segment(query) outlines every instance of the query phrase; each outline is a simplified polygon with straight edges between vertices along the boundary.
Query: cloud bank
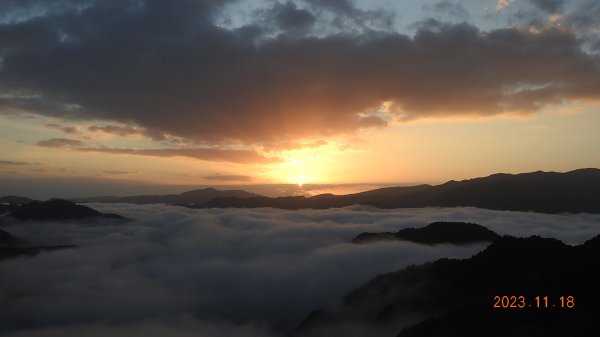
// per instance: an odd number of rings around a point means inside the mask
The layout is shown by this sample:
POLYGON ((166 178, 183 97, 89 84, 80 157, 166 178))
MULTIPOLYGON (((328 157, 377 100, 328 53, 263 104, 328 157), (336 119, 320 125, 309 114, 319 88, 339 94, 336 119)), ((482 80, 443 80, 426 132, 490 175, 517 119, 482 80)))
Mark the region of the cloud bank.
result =
POLYGON ((176 207, 152 205, 120 205, 94 204, 98 211, 117 213, 137 220, 121 225, 103 222, 93 224, 33 223, 4 224, 3 229, 38 244, 77 244, 79 248, 45 253, 29 258, 0 261, 1 332, 7 336, 69 336, 102 334, 136 336, 155 331, 155 335, 185 336, 192 334, 223 336, 253 335, 260 336, 277 335, 295 327, 309 311, 340 299, 344 294, 380 273, 398 270, 410 264, 421 263, 443 257, 465 258, 484 248, 483 244, 461 247, 446 245, 432 247, 400 242, 386 242, 368 245, 354 245, 347 242, 361 231, 394 231, 407 227, 419 227, 438 220, 477 222, 501 234, 553 236, 571 243, 580 243, 600 232, 600 215, 548 215, 528 213, 490 211, 467 208, 443 209, 372 210, 362 207, 313 211, 288 211, 269 209, 239 210, 192 210, 176 207))
MULTIPOLYGON (((106 120, 137 125, 153 135, 171 135, 195 141, 216 144, 235 142, 250 144, 352 132, 362 128, 382 127, 394 120, 439 116, 487 116, 505 113, 530 114, 549 104, 600 98, 600 71, 597 55, 582 48, 580 24, 566 22, 563 26, 519 26, 483 31, 471 23, 447 24, 430 19, 411 36, 394 31, 389 24, 376 22, 394 20, 377 11, 360 10, 348 1, 298 1, 266 5, 253 21, 236 28, 224 28, 215 19, 228 15, 228 1, 183 1, 169 2, 146 0, 142 1, 88 1, 83 5, 66 0, 52 6, 40 1, 9 2, 5 6, 14 19, 0 26, 2 111, 26 111, 68 119, 106 120), (323 28, 322 17, 330 17, 327 28, 323 28)), ((539 7, 549 11, 559 9, 560 1, 534 1, 539 7)), ((460 7, 441 4, 432 8, 466 16, 460 7)), ((572 17, 595 8, 592 3, 581 2, 572 17)))

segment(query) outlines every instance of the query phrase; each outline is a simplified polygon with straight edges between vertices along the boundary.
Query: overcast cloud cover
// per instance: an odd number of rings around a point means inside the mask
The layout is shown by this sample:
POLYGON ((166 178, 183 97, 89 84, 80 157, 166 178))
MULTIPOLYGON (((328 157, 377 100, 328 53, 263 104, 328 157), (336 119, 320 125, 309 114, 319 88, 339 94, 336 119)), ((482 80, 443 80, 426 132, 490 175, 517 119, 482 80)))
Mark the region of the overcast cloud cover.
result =
POLYGON ((524 235, 539 235, 558 238, 572 244, 580 243, 600 233, 600 215, 552 215, 481 210, 471 208, 435 209, 375 210, 363 207, 323 210, 290 211, 269 209, 228 210, 194 210, 170 206, 93 204, 94 208, 104 212, 114 212, 136 220, 125 224, 102 222, 94 224, 32 223, 6 224, 1 228, 38 244, 77 244, 79 248, 42 253, 34 257, 0 261, 0 330, 4 336, 244 336, 277 336, 295 326, 312 310, 340 299, 344 294, 380 273, 398 270, 409 264, 420 263, 443 257, 467 258, 483 248, 484 244, 461 247, 446 245, 432 247, 400 242, 354 245, 347 242, 362 231, 395 231, 407 227, 420 227, 434 221, 468 221, 481 224, 501 234, 524 235))
MULTIPOLYGON (((135 124, 152 139, 160 139, 167 135, 182 137, 207 147, 233 143, 250 145, 302 137, 318 137, 350 132, 361 128, 382 127, 393 121, 433 116, 486 116, 504 113, 532 114, 547 104, 600 99, 600 69, 598 65, 596 19, 600 9, 595 1, 575 1, 564 11, 563 1, 531 1, 529 9, 517 12, 521 17, 511 26, 487 30, 468 20, 469 14, 463 6, 448 1, 424 6, 425 15, 416 22, 385 8, 368 10, 359 7, 352 1, 267 1, 240 19, 238 4, 246 1, 159 1, 155 0, 21 1, 5 0, 0 5, 3 15, 0 26, 0 113, 32 113, 72 120, 102 120, 135 124), (443 20, 440 13, 462 17, 461 21, 443 20), (397 30, 407 26, 415 28, 414 34, 397 30), (548 14, 559 14, 557 21, 548 21, 548 14)), ((125 149, 98 148, 107 152, 129 151, 125 149)))

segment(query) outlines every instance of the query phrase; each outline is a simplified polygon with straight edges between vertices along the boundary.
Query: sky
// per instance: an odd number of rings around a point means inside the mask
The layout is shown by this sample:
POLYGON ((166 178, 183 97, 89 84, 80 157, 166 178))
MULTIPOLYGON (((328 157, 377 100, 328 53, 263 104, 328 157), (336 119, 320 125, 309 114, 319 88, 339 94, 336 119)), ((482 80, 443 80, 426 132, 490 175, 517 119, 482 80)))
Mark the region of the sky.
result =
POLYGON ((269 1, 247 0, 167 1, 147 0, 0 0, 0 189, 3 194, 73 196, 183 191, 195 186, 262 187, 266 194, 296 193, 349 192, 380 186, 435 183, 489 175, 497 172, 561 171, 600 166, 600 56, 600 3, 593 0, 383 1, 319 0, 269 1))
MULTIPOLYGON (((110 220, 64 222, 3 220, 2 229, 36 245, 75 244, 76 248, 43 252, 33 257, 6 259, 0 262, 0 329, 3 337, 61 336, 247 336, 282 337, 297 326, 312 310, 340 303, 344 295, 379 275, 441 258, 467 258, 487 247, 487 242, 464 245, 422 245, 410 242, 392 241, 369 244, 351 244, 351 239, 362 232, 397 231, 407 227, 419 228, 435 221, 461 221, 478 223, 502 235, 552 237, 571 245, 578 245, 598 235, 600 228, 600 214, 543 214, 528 212, 509 212, 467 208, 433 208, 380 210, 362 206, 322 210, 236 209, 197 210, 165 205, 87 204, 100 211, 121 214, 132 220, 126 223, 110 220)), ((309 336, 395 336, 401 329, 401 325, 382 332, 371 326, 361 330, 355 316, 349 316, 354 325, 336 324, 328 333, 316 332, 309 336)), ((417 296, 418 289, 410 288, 412 295, 417 296)), ((393 324, 416 323, 399 320, 393 324)))

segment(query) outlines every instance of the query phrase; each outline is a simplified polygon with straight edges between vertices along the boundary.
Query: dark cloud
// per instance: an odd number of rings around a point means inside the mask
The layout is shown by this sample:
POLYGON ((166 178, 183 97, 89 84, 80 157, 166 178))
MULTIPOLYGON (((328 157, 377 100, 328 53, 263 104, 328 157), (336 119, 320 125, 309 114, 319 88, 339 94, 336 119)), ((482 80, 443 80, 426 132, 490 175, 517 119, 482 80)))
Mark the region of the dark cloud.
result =
MULTIPOLYGON (((412 37, 393 32, 367 29, 352 30, 361 23, 367 25, 381 14, 360 10, 347 1, 308 1, 302 9, 290 2, 275 5, 277 25, 309 26, 308 10, 314 15, 319 8, 339 18, 342 29, 333 35, 319 36, 280 35, 271 38, 249 39, 248 31, 260 34, 258 24, 230 30, 214 25, 211 18, 219 11, 219 2, 192 1, 168 2, 149 1, 96 1, 83 10, 43 16, 13 25, 2 25, 5 42, 26 35, 14 29, 30 29, 43 34, 61 31, 55 36, 44 36, 28 44, 4 43, 4 60, 0 75, 3 85, 15 92, 27 89, 28 95, 21 108, 52 116, 98 119, 135 124, 161 135, 171 135, 202 143, 242 142, 246 144, 352 132, 361 128, 385 126, 391 118, 418 118, 427 116, 492 115, 508 112, 529 114, 546 105, 568 101, 600 98, 600 74, 597 57, 583 52, 574 31, 564 28, 539 28, 515 27, 484 32, 469 24, 440 24, 435 27, 423 27, 412 37), (376 115, 383 102, 391 102, 389 111, 376 115), (54 102, 51 109, 44 102, 54 102)), ((6 104, 25 100, 24 96, 14 93, 6 104)))
POLYGON ((46 127, 64 132, 70 134, 78 133, 79 129, 75 126, 63 126, 58 124, 52 123, 48 123, 44 125, 46 126, 46 127))
POLYGON ((283 29, 293 31, 309 29, 316 21, 315 16, 309 11, 303 9, 299 9, 295 3, 289 1, 282 4, 280 3, 276 3, 270 12, 278 26, 283 29))
POLYGON ((597 16, 600 12, 600 3, 594 0, 581 0, 582 5, 573 12, 569 14, 568 23, 578 28, 583 29, 587 29, 591 28, 596 25, 600 22, 600 18, 597 16))
POLYGON ((203 177, 204 179, 216 181, 252 181, 253 179, 252 177, 243 175, 213 175, 211 176, 207 176, 203 177))
POLYGON ((210 161, 244 163, 271 163, 280 161, 276 158, 266 157, 253 150, 222 149, 218 148, 182 148, 170 149, 166 148, 152 149, 139 149, 117 148, 78 148, 77 151, 107 153, 116 154, 139 155, 145 156, 166 157, 173 157, 177 156, 210 161))
POLYGON ((326 15, 319 15, 319 19, 326 22, 329 21, 323 17, 328 15, 332 17, 327 24, 320 27, 322 29, 329 30, 335 34, 354 34, 371 33, 374 31, 392 31, 396 12, 384 9, 376 9, 368 10, 362 9, 355 5, 355 2, 350 0, 304 0, 309 6, 313 13, 326 15))
POLYGON ((454 18, 461 20, 467 20, 470 16, 467 10, 459 3, 455 3, 448 1, 442 1, 432 5, 424 5, 423 8, 426 12, 430 12, 436 14, 440 14, 447 15, 454 18))
POLYGON ((596 52, 600 51, 600 34, 598 34, 598 28, 600 25, 600 2, 593 0, 580 0, 575 10, 566 14, 564 21, 567 25, 574 27, 577 31, 578 37, 583 42, 584 46, 596 52))
POLYGON ((38 146, 49 147, 68 147, 79 146, 83 145, 83 142, 78 140, 66 138, 52 138, 45 140, 39 141, 36 143, 38 146))
POLYGON ((11 23, 24 21, 34 17, 72 11, 77 11, 88 6, 92 2, 85 0, 55 0, 51 1, 41 0, 2 0, 0 3, 0 21, 11 23))
POLYGON ((564 0, 531 0, 532 3, 538 8, 548 13, 555 13, 561 11, 564 5, 564 0))
MULTIPOLYGON (((267 336, 274 332, 268 327, 286 330, 295 327, 309 311, 340 299, 344 294, 378 274, 398 270, 410 264, 417 264, 443 257, 467 258, 485 246, 423 246, 406 242, 386 242, 369 245, 354 245, 347 242, 359 232, 395 231, 409 227, 419 227, 434 221, 469 221, 482 224, 501 234, 538 235, 558 238, 570 244, 581 243, 597 234, 600 227, 599 215, 557 215, 480 210, 472 208, 377 210, 360 207, 340 209, 289 211, 270 209, 194 210, 171 206, 111 204, 93 204, 97 210, 108 213, 118 213, 134 220, 123 225, 109 222, 89 223, 5 223, 2 228, 35 244, 77 244, 79 248, 44 253, 30 258, 5 260, 0 263, 0 302, 0 329, 4 336, 168 336, 192 335, 213 336, 267 336)), ((338 327, 326 336, 348 336, 348 328, 338 327)))

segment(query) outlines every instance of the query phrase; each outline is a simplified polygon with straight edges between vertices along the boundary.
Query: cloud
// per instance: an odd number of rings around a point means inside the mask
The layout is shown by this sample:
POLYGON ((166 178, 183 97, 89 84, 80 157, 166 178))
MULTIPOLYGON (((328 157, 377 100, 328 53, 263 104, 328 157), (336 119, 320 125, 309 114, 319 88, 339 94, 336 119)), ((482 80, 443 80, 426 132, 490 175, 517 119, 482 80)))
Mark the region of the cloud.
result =
POLYGON ((138 173, 135 171, 127 171, 109 170, 105 170, 101 172, 104 174, 113 175, 122 175, 138 173))
POLYGON ((309 12, 318 17, 315 27, 320 27, 319 9, 326 11, 342 28, 331 34, 316 37, 310 34, 264 36, 262 23, 258 21, 239 28, 226 29, 213 23, 213 19, 222 8, 222 2, 202 1, 164 2, 148 1, 90 1, 87 7, 77 11, 53 12, 21 22, 2 26, 3 65, 0 75, 3 85, 11 90, 6 103, 44 115, 135 124, 159 134, 166 134, 206 144, 275 142, 353 132, 362 128, 385 126, 390 120, 436 116, 495 115, 508 112, 530 114, 547 105, 568 101, 599 99, 600 77, 596 57, 581 50, 575 31, 565 28, 544 28, 535 30, 519 27, 483 31, 470 24, 441 24, 434 28, 422 27, 413 37, 382 29, 353 29, 361 23, 369 27, 372 14, 358 9, 346 1, 307 2, 303 8, 290 2, 275 5, 277 26, 301 27, 310 26, 309 12), (383 115, 369 115, 388 101, 391 109, 383 115), (28 44, 16 41, 24 37, 23 30, 31 31, 28 44))
POLYGON ((211 176, 207 176, 203 177, 204 179, 218 181, 244 181, 244 182, 253 180, 253 178, 249 176, 241 175, 213 175, 211 176))
POLYGON ((140 155, 144 156, 167 157, 186 157, 201 160, 223 162, 246 163, 268 163, 279 162, 277 158, 266 157, 253 150, 219 149, 221 148, 180 148, 172 149, 168 148, 150 149, 107 148, 78 148, 77 151, 90 152, 95 152, 115 154, 140 155))
POLYGON ((79 129, 75 126, 63 126, 58 124, 52 123, 48 123, 44 125, 46 126, 46 127, 64 132, 68 134, 71 134, 78 133, 79 129))
POLYGON ((309 11, 303 9, 299 9, 295 3, 289 1, 282 4, 277 2, 271 10, 269 14, 273 16, 272 20, 274 20, 279 27, 287 31, 301 31, 311 27, 316 21, 315 16, 309 11))
POLYGON ((563 8, 564 4, 564 0, 531 0, 532 3, 538 8, 550 14, 558 12, 563 8))
MULTIPOLYGON (((78 244, 76 249, 47 252, 31 258, 4 260, 0 262, 1 314, 0 329, 7 336, 82 335, 96 331, 111 335, 141 335, 156 328, 156 335, 185 335, 193 333, 218 336, 263 335, 288 331, 296 326, 309 311, 340 299, 344 294, 380 273, 398 270, 406 266, 445 257, 468 258, 485 245, 464 246, 423 246, 406 242, 386 242, 369 245, 354 245, 347 242, 361 231, 396 231, 402 228, 420 226, 439 220, 477 222, 502 234, 551 236, 573 243, 581 243, 600 232, 600 215, 557 215, 479 210, 472 208, 381 210, 358 207, 341 209, 290 211, 272 209, 194 210, 169 206, 113 204, 93 204, 99 211, 120 214, 136 220, 125 224, 107 222, 89 223, 27 223, 3 224, 3 229, 38 244, 78 244)), ((345 335, 341 328, 336 335, 345 335)))
POLYGON ((119 126, 113 125, 99 126, 93 125, 88 127, 88 130, 95 132, 96 131, 101 131, 108 134, 118 135, 124 137, 132 136, 141 134, 140 130, 132 127, 126 126, 119 126))
POLYGON ((600 38, 598 32, 598 27, 600 24, 600 4, 598 1, 590 0, 583 0, 577 3, 581 4, 574 10, 567 13, 564 20, 565 24, 574 27, 578 31, 578 36, 584 44, 584 47, 588 48, 596 52, 600 51, 600 38))
POLYGON ((496 9, 497 11, 501 11, 505 9, 512 4, 516 0, 497 0, 496 3, 496 9))
POLYGON ((421 8, 426 11, 438 14, 444 14, 457 19, 462 20, 467 20, 470 16, 468 11, 459 3, 455 3, 448 1, 442 1, 432 5, 425 5, 421 8))
POLYGON ((38 146, 49 147, 68 147, 79 146, 83 145, 83 142, 78 140, 66 138, 52 138, 45 140, 39 141, 36 143, 38 146))
POLYGON ((13 166, 27 166, 32 165, 32 163, 21 161, 20 161, 1 160, 0 161, 0 165, 13 166))
POLYGON ((318 140, 311 142, 294 142, 286 141, 277 143, 273 143, 265 145, 264 148, 265 150, 270 152, 272 151, 277 152, 287 150, 311 149, 327 145, 329 143, 324 140, 318 140))

